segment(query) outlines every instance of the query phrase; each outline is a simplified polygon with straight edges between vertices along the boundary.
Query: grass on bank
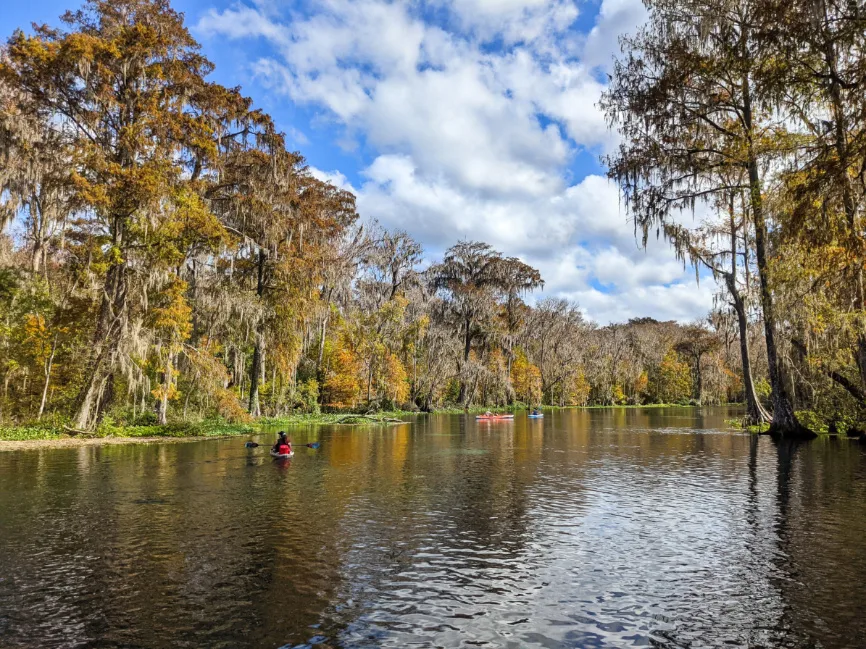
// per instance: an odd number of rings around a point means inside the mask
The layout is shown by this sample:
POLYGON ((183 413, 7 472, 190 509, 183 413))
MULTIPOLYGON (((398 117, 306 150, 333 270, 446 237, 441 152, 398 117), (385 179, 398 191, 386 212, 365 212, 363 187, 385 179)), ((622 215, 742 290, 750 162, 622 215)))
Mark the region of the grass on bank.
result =
POLYGON ((315 425, 345 423, 377 425, 387 420, 418 413, 396 412, 377 413, 373 419, 347 419, 352 413, 302 413, 276 418, 263 417, 252 423, 230 423, 225 421, 175 422, 164 425, 138 425, 118 424, 109 417, 105 417, 93 432, 78 432, 66 426, 64 422, 48 422, 20 425, 0 425, 0 441, 55 440, 69 438, 91 439, 96 438, 156 438, 221 437, 247 435, 262 432, 263 429, 281 426, 315 425))
POLYGON ((118 425, 107 416, 93 432, 79 433, 55 422, 17 426, 0 426, 0 441, 56 440, 73 437, 82 438, 107 438, 111 437, 134 438, 164 437, 169 438, 200 437, 214 437, 249 434, 256 431, 258 427, 247 424, 233 424, 222 421, 208 421, 192 423, 173 423, 165 425, 118 425))

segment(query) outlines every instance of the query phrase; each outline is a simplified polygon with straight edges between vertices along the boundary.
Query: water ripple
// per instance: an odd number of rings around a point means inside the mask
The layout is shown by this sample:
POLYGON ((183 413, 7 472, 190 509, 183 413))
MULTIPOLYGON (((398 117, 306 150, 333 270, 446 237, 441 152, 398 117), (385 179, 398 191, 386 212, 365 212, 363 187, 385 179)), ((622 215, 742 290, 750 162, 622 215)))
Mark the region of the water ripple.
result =
POLYGON ((723 431, 724 411, 621 412, 561 411, 538 425, 478 426, 459 417, 431 417, 397 430, 322 429, 320 451, 301 450, 291 463, 276 463, 234 439, 179 445, 110 447, 0 454, 0 647, 651 647, 866 647, 866 621, 860 612, 866 573, 866 463, 858 446, 823 440, 799 448, 723 431))

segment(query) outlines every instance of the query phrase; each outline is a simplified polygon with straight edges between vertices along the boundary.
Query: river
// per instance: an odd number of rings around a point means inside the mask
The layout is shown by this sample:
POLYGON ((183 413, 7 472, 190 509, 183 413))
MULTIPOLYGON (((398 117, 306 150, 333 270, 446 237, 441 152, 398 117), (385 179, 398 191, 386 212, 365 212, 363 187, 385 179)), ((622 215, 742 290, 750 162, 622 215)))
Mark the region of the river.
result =
POLYGON ((322 441, 320 450, 299 448, 291 461, 273 461, 265 448, 246 449, 241 438, 173 444, 113 446, 0 453, 0 647, 432 647, 866 647, 866 455, 857 443, 829 438, 794 446, 731 431, 724 422, 732 413, 719 409, 566 410, 549 413, 543 420, 485 423, 461 416, 435 415, 388 428, 306 427, 289 431, 296 442, 322 441))

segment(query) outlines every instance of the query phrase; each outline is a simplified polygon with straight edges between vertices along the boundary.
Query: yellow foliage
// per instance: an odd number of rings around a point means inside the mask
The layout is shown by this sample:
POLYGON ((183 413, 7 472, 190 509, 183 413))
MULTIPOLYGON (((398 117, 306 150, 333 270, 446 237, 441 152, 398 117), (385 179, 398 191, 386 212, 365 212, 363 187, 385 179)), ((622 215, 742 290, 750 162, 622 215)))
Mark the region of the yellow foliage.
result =
POLYGON ((24 339, 27 354, 32 357, 37 364, 43 364, 51 353, 51 334, 46 324, 44 317, 40 314, 29 314, 25 322, 24 329, 25 336, 24 339))
POLYGON ((327 399, 327 405, 340 408, 352 407, 356 403, 361 390, 361 383, 359 379, 361 364, 355 353, 347 347, 340 345, 332 353, 330 359, 330 367, 325 379, 323 387, 324 394, 327 399))
POLYGON ((395 355, 389 353, 384 360, 384 366, 382 370, 380 392, 384 392, 394 403, 399 404, 405 402, 408 397, 410 387, 408 381, 407 374, 403 365, 395 355))
POLYGON ((518 351, 513 362, 511 376, 512 384, 518 399, 530 404, 540 404, 542 397, 542 382, 541 373, 538 367, 530 363, 522 351, 518 351))
POLYGON ((171 401, 176 399, 181 395, 174 383, 161 384, 156 388, 151 391, 152 396, 158 400, 160 400, 167 395, 167 400, 171 401))
POLYGON ((175 343, 183 342, 189 338, 192 330, 192 310, 187 301, 185 295, 187 283, 174 276, 156 298, 155 303, 150 312, 150 325, 162 336, 175 343))
POLYGON ((591 386, 589 382, 586 378, 582 369, 573 376, 570 382, 569 388, 566 397, 567 401, 567 405, 580 406, 584 406, 588 401, 591 390, 591 386))
POLYGON ((655 398, 658 402, 667 403, 673 403, 688 399, 692 392, 692 380, 691 371, 688 364, 681 361, 675 351, 671 349, 666 354, 661 362, 654 384, 655 398))

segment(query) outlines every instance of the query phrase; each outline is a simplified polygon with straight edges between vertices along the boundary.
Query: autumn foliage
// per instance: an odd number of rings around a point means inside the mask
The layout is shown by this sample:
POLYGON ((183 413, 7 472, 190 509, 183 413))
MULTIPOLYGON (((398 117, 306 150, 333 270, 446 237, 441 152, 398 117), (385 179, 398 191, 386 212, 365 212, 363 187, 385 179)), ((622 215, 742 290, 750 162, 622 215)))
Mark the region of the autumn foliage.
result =
MULTIPOLYGON (((424 261, 422 247, 407 234, 359 219, 352 194, 313 175, 300 153, 290 150, 274 120, 240 92, 209 80, 213 67, 167 0, 88 0, 81 9, 63 15, 60 27, 39 26, 10 35, 0 55, 0 419, 21 422, 49 417, 76 429, 92 429, 106 415, 121 423, 222 418, 234 421, 317 409, 436 408, 441 406, 635 404, 655 402, 712 403, 744 399, 739 338, 756 335, 761 323, 752 308, 743 331, 722 307, 706 321, 689 327, 647 318, 603 326, 587 321, 578 305, 563 299, 530 297, 545 284, 538 270, 479 241, 458 241, 438 260, 424 261)), ((802 338, 805 362, 812 373, 856 378, 847 364, 848 342, 859 340, 859 309, 841 315, 834 306, 851 292, 843 282, 860 278, 849 269, 861 258, 855 237, 820 241, 835 261, 806 255, 811 273, 824 277, 821 292, 790 320, 802 338), (825 337, 842 332, 847 346, 830 350, 825 337)), ((808 212, 801 193, 815 184, 816 168, 805 175, 788 177, 792 221, 808 212)), ((802 287, 806 281, 801 269, 774 262, 775 282, 802 287)), ((756 383, 770 373, 765 352, 753 343, 750 359, 756 383)), ((742 208, 733 218, 745 245, 753 242, 742 208)), ((803 241, 792 235, 773 244, 803 251, 803 241)))

